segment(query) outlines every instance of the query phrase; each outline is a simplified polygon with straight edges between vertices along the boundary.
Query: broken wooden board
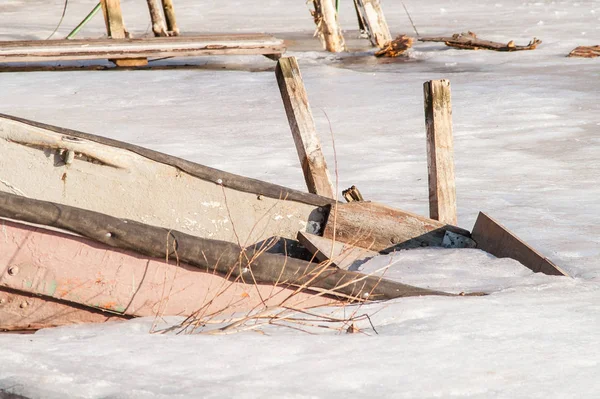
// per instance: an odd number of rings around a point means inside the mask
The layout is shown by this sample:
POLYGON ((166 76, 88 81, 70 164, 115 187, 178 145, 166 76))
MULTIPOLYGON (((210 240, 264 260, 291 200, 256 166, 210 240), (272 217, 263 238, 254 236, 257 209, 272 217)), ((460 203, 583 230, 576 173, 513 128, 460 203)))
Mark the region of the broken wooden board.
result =
POLYGON ((405 35, 399 35, 393 41, 389 42, 380 50, 375 53, 375 57, 396 57, 405 53, 408 49, 412 47, 414 39, 405 35))
POLYGON ((396 250, 428 246, 442 246, 443 240, 447 230, 470 238, 470 233, 466 230, 405 211, 393 208, 375 202, 353 202, 346 204, 339 204, 332 206, 322 237, 330 239, 335 236, 335 240, 375 251, 381 251, 390 252, 396 250))
POLYGON ((568 57, 573 57, 592 58, 599 57, 600 55, 600 45, 595 45, 597 46, 581 46, 577 47, 568 54, 568 57))
POLYGON ((32 41, 6 41, 0 42, 0 62, 30 62, 74 60, 109 59, 114 60, 126 58, 152 58, 221 55, 257 55, 280 54, 286 51, 283 40, 264 34, 231 34, 229 35, 213 35, 141 38, 133 39, 103 39, 32 41))
POLYGON ((443 42, 448 46, 461 49, 465 49, 476 50, 483 49, 508 52, 512 51, 533 50, 543 42, 535 37, 529 44, 522 46, 516 45, 512 40, 507 43, 502 43, 479 39, 475 33, 469 31, 465 33, 455 34, 450 37, 425 37, 419 38, 419 41, 426 42, 443 42))
POLYGON ((387 23, 385 19, 381 5, 379 0, 354 0, 355 7, 361 23, 359 25, 364 27, 373 46, 383 48, 393 40, 387 23))
POLYGON ((316 235, 299 231, 297 237, 298 241, 321 262, 325 262, 330 261, 332 265, 345 270, 358 270, 357 266, 363 263, 368 259, 379 254, 377 252, 358 247, 345 243, 335 241, 316 235))
POLYGON ((520 239, 499 223, 484 213, 480 211, 472 232, 472 237, 477 243, 477 247, 499 258, 511 258, 518 261, 528 268, 537 273, 538 272, 550 275, 561 275, 568 276, 568 274, 562 270, 556 265, 520 239))

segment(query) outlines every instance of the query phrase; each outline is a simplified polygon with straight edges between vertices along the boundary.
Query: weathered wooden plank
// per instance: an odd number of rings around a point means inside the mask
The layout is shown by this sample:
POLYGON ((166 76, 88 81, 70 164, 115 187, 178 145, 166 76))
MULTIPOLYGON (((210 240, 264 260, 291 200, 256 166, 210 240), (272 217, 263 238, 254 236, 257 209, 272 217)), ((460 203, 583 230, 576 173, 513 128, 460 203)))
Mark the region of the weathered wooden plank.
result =
POLYGON ((430 218, 452 225, 457 225, 456 194, 454 167, 451 96, 449 80, 433 80, 424 83, 425 120, 427 132, 427 146, 430 218))
POLYGON ((392 41, 392 37, 379 0, 354 0, 355 6, 360 19, 367 32, 369 39, 374 46, 381 48, 383 48, 392 41))
POLYGON ((146 58, 129 58, 125 59, 118 59, 112 60, 117 66, 122 67, 135 67, 144 66, 148 65, 148 59, 146 58))
POLYGON ((279 54, 285 52, 284 41, 268 35, 258 34, 220 35, 182 36, 165 38, 107 39, 67 40, 35 41, 8 41, 0 42, 0 62, 22 62, 64 60, 110 59, 135 58, 173 57, 238 54, 238 55, 251 54, 279 54))
POLYGON ((166 22, 169 34, 174 36, 178 36, 180 32, 176 21, 176 17, 174 9, 172 0, 162 0, 162 4, 166 22))
POLYGON ((124 150, 156 162, 176 168, 194 177, 208 182, 217 183, 226 188, 243 192, 280 200, 292 201, 310 205, 317 207, 332 204, 334 200, 313 194, 307 193, 266 182, 237 175, 155 151, 128 143, 104 137, 42 123, 0 113, 0 131, 25 132, 38 130, 50 136, 58 134, 57 140, 67 142, 69 138, 81 139, 78 143, 88 141, 117 149, 124 150))
POLYGON ((348 270, 357 270, 356 266, 361 263, 374 256, 378 256, 377 252, 358 247, 345 243, 335 241, 316 235, 303 232, 298 232, 297 239, 307 250, 313 254, 318 261, 323 262, 330 261, 332 265, 336 266, 341 269, 348 270))
POLYGON ((477 242, 477 247, 499 258, 511 258, 517 260, 525 266, 533 271, 550 275, 560 275, 569 276, 562 269, 524 242, 506 228, 483 212, 480 212, 472 231, 472 238, 477 242))
POLYGON ((147 0, 147 3, 150 15, 152 25, 152 29, 155 36, 168 36, 166 22, 161 10, 161 8, 159 4, 159 0, 147 0))
POLYGON ((447 293, 407 285, 359 273, 333 268, 328 268, 324 270, 322 266, 302 260, 264 252, 261 244, 244 248, 229 242, 201 238, 170 229, 158 227, 69 206, 26 198, 17 195, 0 192, 0 217, 53 227, 75 233, 112 247, 136 252, 143 255, 158 258, 167 256, 210 273, 214 273, 249 284, 264 283, 298 287, 314 290, 324 290, 341 298, 390 299, 409 296, 430 295, 454 296, 447 293))
POLYGON ((352 202, 347 204, 340 204, 332 206, 323 234, 325 238, 333 238, 335 228, 335 240, 347 243, 374 251, 382 251, 389 252, 395 250, 412 248, 424 246, 442 246, 445 232, 448 231, 468 237, 470 236, 469 231, 405 211, 372 202, 352 202))
POLYGON ((318 35, 325 50, 332 52, 340 52, 345 51, 345 42, 338 20, 334 1, 330 0, 313 0, 314 10, 313 15, 316 26, 316 35, 318 35))
POLYGON ((120 0, 101 0, 102 7, 108 34, 110 38, 117 39, 123 39, 126 37, 125 28, 122 15, 120 0))
POLYGON ((326 162, 321 149, 321 145, 316 130, 306 91, 302 79, 299 67, 295 57, 284 57, 278 61, 276 69, 276 76, 290 127, 309 192, 331 198, 335 198, 335 194, 328 171, 326 162))

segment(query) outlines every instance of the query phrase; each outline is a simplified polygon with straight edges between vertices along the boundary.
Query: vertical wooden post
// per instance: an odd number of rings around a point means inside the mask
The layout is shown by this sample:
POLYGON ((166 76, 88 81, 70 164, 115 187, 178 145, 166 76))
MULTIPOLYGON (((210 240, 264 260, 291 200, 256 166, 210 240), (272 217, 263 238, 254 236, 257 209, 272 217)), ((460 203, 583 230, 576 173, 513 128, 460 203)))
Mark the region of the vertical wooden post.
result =
POLYGON ((331 198, 335 198, 335 192, 331 183, 325 159, 322 153, 321 146, 315 127, 306 92, 302 79, 296 57, 283 57, 278 62, 276 69, 276 76, 287 116, 309 192, 331 198))
POLYGON ((340 52, 345 51, 345 42, 338 21, 336 8, 333 0, 313 0, 314 8, 314 19, 317 26, 318 35, 323 45, 324 49, 331 52, 340 52))
POLYGON ((147 0, 148 7, 151 19, 152 25, 152 29, 155 36, 168 36, 167 32, 167 28, 165 20, 158 2, 158 0, 147 0))
POLYGON ((428 175, 429 185, 429 196, 430 218, 452 225, 457 225, 456 196, 453 151, 452 120, 451 97, 450 82, 446 80, 433 80, 424 83, 425 118, 427 133, 428 175))
POLYGON ((175 13, 173 6, 173 0, 162 0, 163 9, 167 26, 167 30, 174 36, 179 36, 179 29, 177 25, 175 13))
POLYGON ((353 0, 359 17, 359 27, 366 30, 370 40, 373 45, 382 48, 387 44, 392 41, 392 37, 381 7, 379 0, 353 0))
POLYGON ((112 38, 118 39, 122 39, 126 37, 125 29, 123 21, 122 13, 120 4, 120 0, 101 0, 102 7, 108 36, 112 38))

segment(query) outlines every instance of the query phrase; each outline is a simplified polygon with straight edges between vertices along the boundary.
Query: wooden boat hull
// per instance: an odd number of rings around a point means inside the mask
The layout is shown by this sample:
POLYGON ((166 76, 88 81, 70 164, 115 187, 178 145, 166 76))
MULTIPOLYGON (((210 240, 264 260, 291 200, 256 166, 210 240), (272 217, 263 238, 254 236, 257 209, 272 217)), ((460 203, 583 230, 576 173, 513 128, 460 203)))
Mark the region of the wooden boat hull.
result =
POLYGON ((177 230, 200 237, 234 242, 244 246, 256 243, 274 236, 295 239, 297 231, 319 232, 325 222, 327 211, 322 207, 334 201, 326 198, 231 174, 139 147, 104 138, 7 116, 0 115, 0 191, 77 207, 148 224, 177 230))
MULTIPOLYGON (((222 311, 226 314, 250 310, 262 304, 276 305, 293 293, 293 289, 264 284, 247 284, 231 281, 212 273, 208 273, 184 264, 177 265, 176 259, 157 259, 144 257, 129 251, 118 250, 82 237, 3 219, 0 223, 0 330, 35 329, 79 322, 100 322, 140 316, 171 315, 188 316, 202 307, 206 314, 222 311)), ((315 306, 334 303, 334 300, 302 292, 294 295, 287 305, 315 306)))

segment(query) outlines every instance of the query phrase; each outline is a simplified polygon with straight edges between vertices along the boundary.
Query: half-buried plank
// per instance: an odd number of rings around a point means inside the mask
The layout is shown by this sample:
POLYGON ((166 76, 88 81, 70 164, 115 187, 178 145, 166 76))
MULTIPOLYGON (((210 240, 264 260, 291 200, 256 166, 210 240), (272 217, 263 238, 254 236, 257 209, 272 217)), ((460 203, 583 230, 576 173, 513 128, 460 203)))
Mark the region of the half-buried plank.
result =
POLYGON ((477 247, 499 258, 511 258, 517 260, 525 266, 533 271, 551 275, 561 275, 568 276, 568 274, 562 270, 556 265, 520 239, 499 223, 484 213, 480 212, 473 228, 472 237, 477 243, 477 247))
POLYGON ((332 205, 330 213, 322 237, 333 238, 335 234, 335 240, 347 243, 374 251, 383 251, 388 252, 396 250, 413 248, 425 246, 441 246, 446 230, 470 238, 470 233, 466 230, 405 211, 393 208, 375 202, 352 202, 347 204, 332 205))

